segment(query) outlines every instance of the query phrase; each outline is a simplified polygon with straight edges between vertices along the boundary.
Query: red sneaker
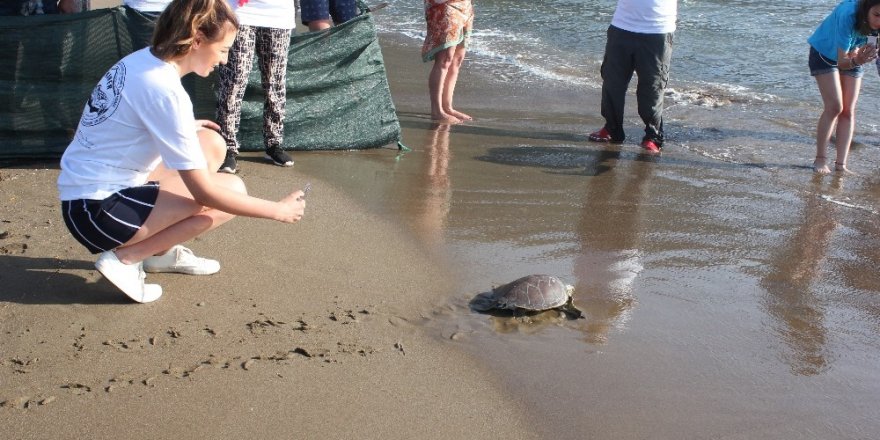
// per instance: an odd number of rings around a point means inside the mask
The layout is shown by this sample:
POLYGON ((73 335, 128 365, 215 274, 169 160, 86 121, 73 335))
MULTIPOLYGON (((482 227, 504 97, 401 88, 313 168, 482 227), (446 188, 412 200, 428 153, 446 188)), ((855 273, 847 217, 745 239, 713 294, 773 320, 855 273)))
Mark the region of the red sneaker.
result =
POLYGON ((589 134, 589 140, 595 142, 611 142, 611 134, 604 127, 599 130, 589 134))
POLYGON ((656 144, 653 140, 646 139, 641 142, 641 147, 651 153, 658 153, 661 151, 661 147, 656 144))

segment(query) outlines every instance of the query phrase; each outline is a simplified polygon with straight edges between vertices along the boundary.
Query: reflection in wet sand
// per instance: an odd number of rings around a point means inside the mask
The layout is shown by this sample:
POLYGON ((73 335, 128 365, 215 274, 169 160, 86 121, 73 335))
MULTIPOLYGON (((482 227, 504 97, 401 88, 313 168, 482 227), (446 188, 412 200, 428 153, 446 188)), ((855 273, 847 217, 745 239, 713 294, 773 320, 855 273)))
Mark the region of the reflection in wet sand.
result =
POLYGON ((636 302, 631 286, 643 267, 640 261, 639 238, 639 208, 654 165, 644 161, 629 161, 627 167, 621 167, 619 150, 604 150, 589 167, 594 171, 585 195, 584 208, 577 231, 577 237, 580 249, 574 263, 574 272, 576 279, 574 298, 577 305, 585 314, 586 320, 582 326, 588 342, 596 344, 607 343, 611 329, 624 329, 636 302))
MULTIPOLYGON (((863 311, 864 315, 873 321, 874 328, 880 329, 880 296, 876 295, 877 288, 880 284, 880 271, 874 270, 880 263, 880 218, 875 207, 880 206, 880 202, 877 198, 880 193, 880 176, 869 177, 863 184, 865 193, 855 197, 856 204, 868 207, 859 211, 870 212, 870 216, 860 217, 854 216, 854 222, 849 226, 855 234, 845 239, 849 249, 849 255, 838 262, 839 266, 835 268, 840 274, 845 286, 850 290, 861 292, 846 299, 855 309, 863 311)), ((839 198, 849 199, 851 195, 849 188, 839 198)), ((850 211, 839 208, 835 208, 843 212, 850 211)))
POLYGON ((449 162, 451 158, 450 147, 450 125, 442 124, 435 124, 431 130, 427 131, 428 137, 424 146, 426 162, 423 177, 425 198, 414 223, 417 234, 428 244, 434 245, 442 243, 447 219, 449 213, 451 195, 449 173, 449 162))
MULTIPOLYGON (((813 285, 821 270, 822 263, 837 225, 835 205, 824 201, 818 193, 819 188, 814 192, 810 192, 805 195, 804 221, 774 256, 769 266, 770 272, 761 280, 761 286, 766 289, 765 306, 778 335, 790 351, 782 356, 794 373, 800 375, 813 375, 821 373, 829 368, 829 355, 826 351, 827 332, 822 304, 815 291, 813 285)), ((834 184, 839 185, 839 178, 834 184)))

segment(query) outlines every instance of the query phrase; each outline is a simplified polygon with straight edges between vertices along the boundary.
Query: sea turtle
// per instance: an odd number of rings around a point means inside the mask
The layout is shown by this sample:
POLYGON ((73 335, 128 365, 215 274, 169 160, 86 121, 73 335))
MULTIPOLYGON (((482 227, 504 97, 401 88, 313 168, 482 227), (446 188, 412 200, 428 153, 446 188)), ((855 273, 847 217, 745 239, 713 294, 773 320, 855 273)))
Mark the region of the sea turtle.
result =
POLYGON ((572 298, 573 286, 564 284, 559 278, 548 275, 537 274, 523 277, 501 286, 495 287, 492 291, 479 294, 471 301, 471 306, 475 311, 484 312, 494 309, 532 312, 556 309, 564 313, 571 319, 583 318, 582 312, 573 305, 572 298))

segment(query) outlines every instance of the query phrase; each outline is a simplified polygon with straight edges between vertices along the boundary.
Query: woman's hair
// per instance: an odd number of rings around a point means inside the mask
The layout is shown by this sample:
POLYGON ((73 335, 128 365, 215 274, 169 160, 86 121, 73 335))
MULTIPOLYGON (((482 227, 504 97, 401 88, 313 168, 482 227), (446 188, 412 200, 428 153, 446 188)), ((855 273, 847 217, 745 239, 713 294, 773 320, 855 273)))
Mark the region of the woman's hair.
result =
POLYGON ((235 14, 225 0, 173 0, 161 14, 157 21, 152 38, 152 49, 155 56, 166 61, 188 54, 199 32, 210 42, 214 42, 222 38, 225 32, 225 26, 228 22, 233 28, 238 29, 239 24, 235 14))
POLYGON ((880 4, 880 0, 860 0, 856 12, 855 29, 862 35, 869 35, 876 31, 870 28, 868 20, 870 9, 880 4))

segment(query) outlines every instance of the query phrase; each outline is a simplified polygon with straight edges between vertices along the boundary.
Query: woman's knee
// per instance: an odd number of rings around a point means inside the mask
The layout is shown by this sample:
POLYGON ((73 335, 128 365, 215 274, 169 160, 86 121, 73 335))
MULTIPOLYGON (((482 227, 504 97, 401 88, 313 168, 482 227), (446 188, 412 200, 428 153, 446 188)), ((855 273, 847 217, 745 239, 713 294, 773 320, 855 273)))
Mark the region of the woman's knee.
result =
POLYGON ((848 107, 844 107, 838 115, 838 119, 854 119, 856 110, 855 109, 855 108, 848 107))
POLYGON ((830 103, 826 103, 824 109, 824 113, 828 116, 834 118, 838 117, 845 112, 842 103, 838 102, 832 102, 830 103))
POLYGON ((247 194, 247 190, 246 186, 244 182, 239 176, 223 173, 219 173, 214 176, 217 180, 216 181, 219 185, 230 190, 243 194, 247 194))
MULTIPOLYGON (((224 173, 217 173, 215 176, 217 179, 215 183, 229 190, 243 194, 247 194, 247 190, 244 182, 240 177, 224 173)), ((214 209, 212 209, 205 212, 213 219, 212 221, 213 225, 217 226, 226 222, 236 217, 237 215, 214 209)))
POLYGON ((198 131, 200 143, 204 154, 209 166, 209 170, 217 170, 225 158, 227 148, 225 140, 218 132, 212 129, 205 128, 198 131))
POLYGON ((451 47, 438 52, 435 56, 435 65, 441 68, 447 69, 454 64, 455 60, 455 48, 451 47))
POLYGON ((467 50, 464 45, 460 45, 456 47, 453 57, 453 62, 457 65, 461 65, 465 58, 467 50))

